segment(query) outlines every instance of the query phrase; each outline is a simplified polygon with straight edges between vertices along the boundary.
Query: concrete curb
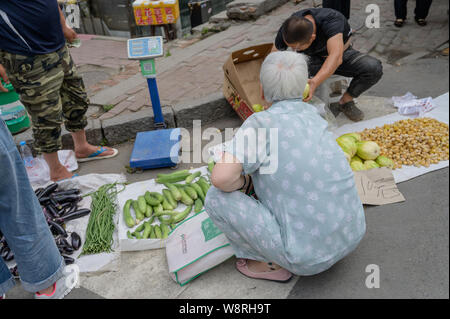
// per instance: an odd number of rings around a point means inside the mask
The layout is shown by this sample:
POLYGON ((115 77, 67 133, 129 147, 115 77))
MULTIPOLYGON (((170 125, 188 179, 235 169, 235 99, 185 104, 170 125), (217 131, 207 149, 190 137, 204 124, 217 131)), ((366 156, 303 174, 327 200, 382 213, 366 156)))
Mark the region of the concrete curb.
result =
MULTIPOLYGON (((89 119, 87 127, 85 129, 88 142, 95 145, 98 145, 106 141, 110 145, 114 145, 128 141, 135 138, 137 132, 154 130, 154 117, 152 108, 144 108, 139 111, 117 116, 113 118, 103 120, 95 119, 89 119)), ((220 91, 195 100, 181 103, 173 106, 163 106, 162 111, 167 127, 171 128, 178 127, 182 127, 188 129, 193 127, 193 120, 200 120, 203 124, 210 123, 223 118, 237 116, 220 91)), ((18 145, 20 141, 25 140, 28 145, 32 146, 33 143, 32 130, 28 130, 14 136, 15 143, 18 145)), ((70 132, 66 131, 63 126, 62 131, 62 144, 64 149, 73 149, 73 143, 70 132)))
MULTIPOLYGON (((146 108, 136 112, 123 115, 108 119, 102 120, 101 123, 103 135, 109 145, 114 145, 128 141, 135 138, 137 132, 156 130, 155 129, 154 124, 154 116, 152 108, 146 108)), ((173 109, 169 106, 163 106, 162 111, 165 122, 168 128, 176 127, 175 124, 173 109)))
POLYGON ((256 19, 265 14, 269 12, 277 7, 283 5, 290 0, 236 0, 227 4, 226 9, 227 7, 226 14, 230 19, 243 20, 245 21, 248 20, 256 19))
POLYGON ((177 126, 189 129, 193 127, 193 120, 200 120, 204 123, 210 123, 223 118, 231 116, 236 113, 234 111, 225 98, 222 92, 218 92, 192 101, 183 102, 173 106, 174 113, 177 126))

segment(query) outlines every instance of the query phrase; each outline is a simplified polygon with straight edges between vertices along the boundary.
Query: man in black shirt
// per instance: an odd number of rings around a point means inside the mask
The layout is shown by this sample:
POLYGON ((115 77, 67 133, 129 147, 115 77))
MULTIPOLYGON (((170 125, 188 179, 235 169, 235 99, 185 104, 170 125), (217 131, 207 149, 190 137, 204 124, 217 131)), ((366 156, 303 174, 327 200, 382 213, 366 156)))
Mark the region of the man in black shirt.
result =
POLYGON ((353 49, 350 43, 352 32, 347 20, 340 12, 327 8, 304 9, 295 13, 282 24, 275 39, 275 49, 280 50, 291 49, 309 56, 308 66, 310 78, 308 82, 310 87, 309 95, 304 101, 310 101, 317 87, 332 75, 336 74, 353 78, 347 90, 341 98, 338 105, 330 108, 336 117, 341 112, 354 121, 361 121, 365 114, 355 106, 354 99, 378 82, 382 75, 382 63, 378 60, 353 49))

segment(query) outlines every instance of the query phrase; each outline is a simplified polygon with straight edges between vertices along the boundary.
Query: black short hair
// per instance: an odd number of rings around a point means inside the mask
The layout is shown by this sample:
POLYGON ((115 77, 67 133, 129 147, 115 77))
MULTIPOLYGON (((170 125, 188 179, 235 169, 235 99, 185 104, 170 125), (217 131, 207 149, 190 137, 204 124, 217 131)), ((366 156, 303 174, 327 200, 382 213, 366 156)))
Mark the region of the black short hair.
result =
POLYGON ((313 33, 314 29, 312 22, 304 17, 300 17, 293 15, 284 22, 282 26, 282 35, 285 42, 289 44, 298 43, 304 43, 308 41, 311 37, 313 33))

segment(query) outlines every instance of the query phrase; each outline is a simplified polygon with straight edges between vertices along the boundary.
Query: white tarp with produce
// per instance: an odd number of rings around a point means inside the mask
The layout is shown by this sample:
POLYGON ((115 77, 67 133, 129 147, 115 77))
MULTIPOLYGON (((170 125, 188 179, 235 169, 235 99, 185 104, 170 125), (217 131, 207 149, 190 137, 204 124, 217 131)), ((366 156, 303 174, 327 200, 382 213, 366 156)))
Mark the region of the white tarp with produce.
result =
MULTIPOLYGON (((118 235, 121 251, 135 251, 164 248, 166 239, 151 238, 143 239, 129 238, 127 232, 133 233, 140 224, 151 219, 152 217, 146 218, 137 225, 130 228, 126 225, 123 214, 124 207, 128 199, 137 200, 139 196, 143 195, 148 191, 162 193, 162 190, 167 187, 163 184, 156 183, 155 179, 151 179, 146 181, 138 182, 127 185, 125 190, 118 195, 118 211, 120 216, 118 226, 118 235)), ((190 170, 190 173, 200 172, 202 177, 203 176, 209 181, 207 165, 199 168, 190 170)), ((175 210, 181 212, 186 209, 187 206, 181 202, 179 202, 175 210)), ((154 218, 152 222, 152 226, 160 224, 158 218, 154 218)), ((185 218, 188 218, 196 213, 192 209, 191 213, 185 218)), ((132 208, 131 213, 135 219, 135 214, 132 208)), ((177 182, 177 184, 186 184, 183 180, 182 182, 177 182)))
MULTIPOLYGON (((360 132, 367 128, 368 129, 382 126, 385 124, 391 124, 397 121, 411 118, 413 117, 401 115, 397 113, 393 113, 385 116, 350 124, 344 125, 334 130, 333 131, 336 137, 346 133, 360 132)), ((449 160, 445 161, 442 161, 437 164, 432 164, 428 167, 403 166, 399 169, 396 169, 392 171, 396 183, 400 183, 429 172, 449 166, 449 160)), ((423 117, 430 117, 444 123, 449 124, 449 93, 446 93, 432 100, 435 106, 431 111, 423 114, 423 117)))
MULTIPOLYGON (((120 253, 118 250, 118 245, 117 226, 113 236, 112 252, 80 256, 86 239, 86 232, 91 214, 80 218, 71 220, 65 223, 65 229, 68 235, 67 239, 70 243, 72 233, 75 232, 80 236, 82 244, 80 248, 68 256, 75 259, 75 263, 79 268, 80 273, 89 273, 93 274, 110 271, 118 271, 120 262, 120 253)), ((102 185, 116 183, 126 183, 126 177, 122 174, 90 174, 79 176, 58 182, 58 191, 73 189, 79 189, 81 196, 97 191, 102 185)), ((77 209, 91 209, 91 203, 92 201, 90 196, 86 196, 77 204, 77 209)), ((53 183, 41 184, 32 185, 34 189, 41 187, 45 187, 53 183)), ((116 214, 114 218, 115 225, 118 225, 119 214, 116 214)), ((15 264, 14 260, 6 264, 12 268, 15 264)), ((120 189, 120 185, 117 187, 120 189)))
MULTIPOLYGON (((80 273, 98 273, 110 271, 118 271, 120 264, 120 257, 117 227, 113 234, 112 252, 80 256, 86 239, 86 231, 91 213, 87 216, 67 222, 66 229, 68 233, 75 232, 80 235, 83 244, 78 251, 69 257, 75 258, 75 263, 80 267, 80 273)), ((69 189, 76 188, 81 190, 81 195, 85 195, 97 191, 102 185, 116 183, 126 183, 126 177, 122 174, 89 174, 62 181, 58 184, 61 189, 69 189)), ((87 196, 79 203, 78 208, 86 208, 91 209, 91 197, 87 196)), ((118 225, 119 214, 115 214, 114 219, 115 225, 118 225)), ((117 188, 120 190, 122 186, 118 184, 117 188)))

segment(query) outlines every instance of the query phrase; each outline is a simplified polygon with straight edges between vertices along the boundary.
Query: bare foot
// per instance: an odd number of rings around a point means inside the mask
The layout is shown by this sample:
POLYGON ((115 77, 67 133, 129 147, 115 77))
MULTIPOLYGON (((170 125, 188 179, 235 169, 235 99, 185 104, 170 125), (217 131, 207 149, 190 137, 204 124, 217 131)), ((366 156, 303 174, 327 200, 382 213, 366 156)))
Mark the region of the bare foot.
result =
POLYGON ((73 177, 73 173, 67 170, 67 168, 61 165, 54 169, 50 170, 50 177, 52 181, 57 181, 73 177))
MULTIPOLYGON (((85 147, 81 148, 75 150, 75 154, 77 158, 86 158, 90 155, 96 152, 99 148, 99 146, 96 146, 88 144, 85 147)), ((106 156, 109 155, 111 155, 115 152, 110 148, 105 146, 106 151, 102 152, 98 157, 106 156)))
POLYGON ((252 260, 248 259, 247 262, 247 266, 249 270, 255 273, 270 272, 275 271, 281 268, 280 266, 274 263, 269 263, 252 260))

